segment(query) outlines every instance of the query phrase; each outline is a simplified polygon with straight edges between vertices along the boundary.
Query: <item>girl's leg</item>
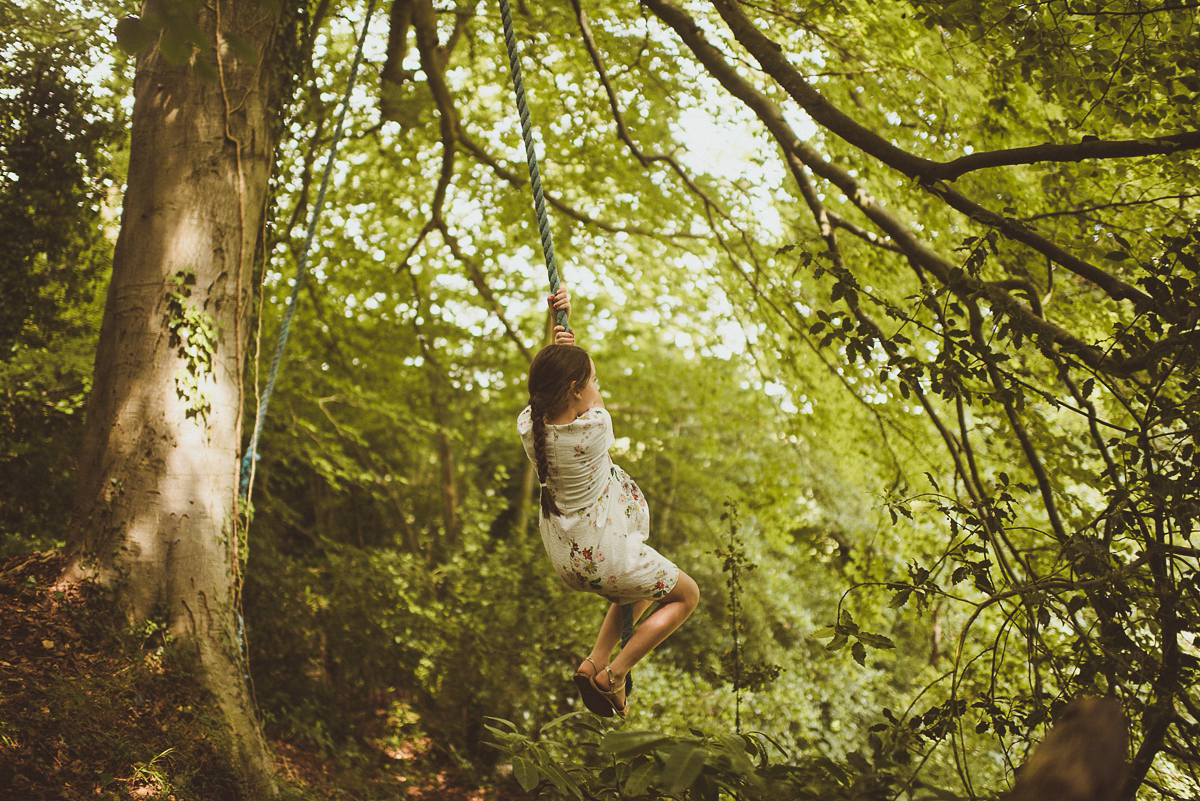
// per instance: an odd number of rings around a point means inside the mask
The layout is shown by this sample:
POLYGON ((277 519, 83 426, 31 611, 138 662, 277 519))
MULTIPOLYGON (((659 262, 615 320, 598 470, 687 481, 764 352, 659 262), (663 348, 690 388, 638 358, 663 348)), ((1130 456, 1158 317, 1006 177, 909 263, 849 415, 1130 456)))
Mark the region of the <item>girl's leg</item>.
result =
MULTIPOLYGON (((579 665, 579 671, 589 675, 603 670, 608 664, 612 654, 620 639, 621 633, 621 606, 615 603, 610 605, 598 634, 594 647, 588 657, 579 665), (591 668, 594 662, 596 669, 591 668)), ((634 621, 636 622, 649 606, 651 601, 645 600, 634 603, 634 621)))
MULTIPOLYGON (((601 630, 601 637, 605 636, 607 628, 612 624, 614 633, 605 655, 605 663, 598 660, 594 651, 592 658, 596 659, 600 670, 595 682, 601 689, 609 690, 609 671, 617 688, 617 696, 622 698, 624 690, 624 677, 634 665, 660 644, 686 620, 697 606, 699 599, 699 590, 696 582, 681 570, 675 588, 666 596, 659 601, 660 605, 638 628, 629 642, 608 666, 610 670, 604 671, 608 655, 619 639, 620 621, 619 607, 614 605, 609 611, 601 630)), ((604 645, 598 637, 597 647, 604 645)), ((634 612, 641 613, 636 606, 634 612)))

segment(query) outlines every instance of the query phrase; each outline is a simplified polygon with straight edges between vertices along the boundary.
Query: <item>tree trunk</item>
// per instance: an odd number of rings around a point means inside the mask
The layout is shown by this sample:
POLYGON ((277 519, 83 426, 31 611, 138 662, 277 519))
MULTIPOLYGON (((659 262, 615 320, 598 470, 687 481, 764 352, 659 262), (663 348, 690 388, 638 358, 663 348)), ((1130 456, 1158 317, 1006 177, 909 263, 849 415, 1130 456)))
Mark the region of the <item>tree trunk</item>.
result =
POLYGON ((176 638, 196 645, 203 680, 216 697, 232 729, 235 747, 231 759, 241 771, 250 797, 274 793, 273 768, 244 680, 236 634, 236 583, 244 548, 237 519, 238 456, 241 442, 242 375, 252 289, 253 259, 263 221, 274 138, 269 121, 278 83, 272 66, 277 18, 250 0, 220 0, 203 6, 198 21, 216 47, 217 80, 202 80, 190 67, 169 65, 156 45, 138 57, 128 180, 88 406, 68 550, 73 558, 66 579, 91 575, 111 586, 131 621, 163 618, 176 638), (262 54, 257 64, 234 56, 216 31, 235 33, 262 54))

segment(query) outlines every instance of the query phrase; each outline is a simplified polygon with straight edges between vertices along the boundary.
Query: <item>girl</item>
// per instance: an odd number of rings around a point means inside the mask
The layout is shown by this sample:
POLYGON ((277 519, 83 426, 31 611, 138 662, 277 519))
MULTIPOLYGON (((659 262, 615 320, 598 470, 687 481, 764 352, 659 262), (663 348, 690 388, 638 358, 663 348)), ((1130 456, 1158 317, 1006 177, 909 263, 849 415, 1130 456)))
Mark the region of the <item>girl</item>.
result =
MULTIPOLYGON (((641 490, 621 468, 613 464, 608 451, 614 441, 611 418, 601 398, 594 364, 584 349, 575 346, 573 333, 556 326, 554 344, 542 348, 531 364, 528 382, 529 406, 519 415, 517 427, 529 459, 536 465, 541 487, 540 529, 543 543, 557 573, 572 589, 596 593, 611 602, 591 652, 580 664, 573 678, 588 709, 605 717, 626 715, 625 678, 630 669, 685 621, 698 604, 699 592, 695 581, 645 543, 649 529, 649 511, 641 490), (620 638, 620 604, 633 602, 636 621, 653 600, 659 604, 616 657, 609 660, 620 638)), ((570 309, 565 289, 549 298, 554 308, 570 309)))

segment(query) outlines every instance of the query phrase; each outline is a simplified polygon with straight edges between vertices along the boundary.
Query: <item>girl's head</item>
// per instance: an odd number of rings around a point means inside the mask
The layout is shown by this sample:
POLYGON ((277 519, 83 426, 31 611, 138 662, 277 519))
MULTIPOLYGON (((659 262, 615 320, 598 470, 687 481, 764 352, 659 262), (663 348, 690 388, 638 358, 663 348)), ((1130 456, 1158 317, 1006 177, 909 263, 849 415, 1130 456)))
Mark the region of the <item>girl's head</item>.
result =
POLYGON ((571 404, 576 394, 584 391, 592 375, 593 368, 591 360, 585 350, 573 345, 549 345, 540 350, 531 363, 528 380, 528 389, 531 409, 537 418, 539 412, 545 418, 559 417, 571 404))
POLYGON ((593 374, 592 362, 586 351, 574 345, 548 345, 535 356, 529 370, 528 387, 537 470, 541 487, 541 508, 545 516, 560 515, 561 512, 554 499, 552 490, 547 486, 548 466, 545 443, 547 419, 557 418, 569 409, 576 396, 588 387, 593 374))

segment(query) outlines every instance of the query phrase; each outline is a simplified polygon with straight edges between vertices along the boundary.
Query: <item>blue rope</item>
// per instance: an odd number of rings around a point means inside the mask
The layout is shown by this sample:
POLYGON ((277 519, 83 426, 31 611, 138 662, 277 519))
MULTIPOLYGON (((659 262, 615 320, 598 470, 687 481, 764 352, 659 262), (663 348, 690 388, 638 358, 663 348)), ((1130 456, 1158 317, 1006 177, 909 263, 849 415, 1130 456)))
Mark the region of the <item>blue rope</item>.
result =
MULTIPOLYGON (((534 206, 551 292, 557 293, 560 282, 537 159, 531 124, 510 7, 508 0, 499 0, 505 41, 508 53, 518 112, 520 117, 523 139, 534 198, 534 206)), ((565 310, 555 310, 556 322, 566 330, 570 330, 565 310)))
POLYGON ((273 357, 268 379, 262 395, 250 442, 241 461, 239 494, 243 503, 249 498, 253 464, 256 458, 257 445, 281 364, 298 300, 298 295, 308 270, 308 259, 315 237, 330 180, 338 145, 343 132, 345 120, 356 78, 363 56, 363 48, 377 0, 370 0, 369 5, 357 46, 348 82, 335 128, 319 191, 309 221, 305 243, 298 258, 296 274, 273 357))

